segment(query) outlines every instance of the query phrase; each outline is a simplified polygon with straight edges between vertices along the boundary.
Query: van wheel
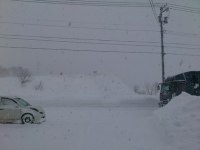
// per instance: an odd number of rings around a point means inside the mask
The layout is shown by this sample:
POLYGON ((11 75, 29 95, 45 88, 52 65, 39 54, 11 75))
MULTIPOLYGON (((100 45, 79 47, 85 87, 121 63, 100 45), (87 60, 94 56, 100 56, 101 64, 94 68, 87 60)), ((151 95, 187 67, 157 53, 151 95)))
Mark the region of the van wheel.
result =
POLYGON ((32 114, 24 114, 21 118, 22 124, 32 124, 34 122, 34 118, 32 114))

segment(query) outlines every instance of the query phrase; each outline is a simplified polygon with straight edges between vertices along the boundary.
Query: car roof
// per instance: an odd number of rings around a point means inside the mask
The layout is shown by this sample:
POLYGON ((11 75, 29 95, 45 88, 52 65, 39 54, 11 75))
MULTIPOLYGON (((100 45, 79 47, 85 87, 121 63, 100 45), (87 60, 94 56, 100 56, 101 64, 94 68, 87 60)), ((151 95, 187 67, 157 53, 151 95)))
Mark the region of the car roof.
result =
POLYGON ((0 98, 7 98, 14 99, 19 97, 13 96, 0 96, 0 98))

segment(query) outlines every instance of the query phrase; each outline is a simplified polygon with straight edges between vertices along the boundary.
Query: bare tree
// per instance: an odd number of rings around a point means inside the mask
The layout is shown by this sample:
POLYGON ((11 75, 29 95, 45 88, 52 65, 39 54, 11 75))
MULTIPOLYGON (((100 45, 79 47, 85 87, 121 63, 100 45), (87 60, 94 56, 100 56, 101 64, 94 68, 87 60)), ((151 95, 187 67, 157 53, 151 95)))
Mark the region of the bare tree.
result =
POLYGON ((135 93, 142 95, 145 95, 146 93, 146 91, 139 88, 141 87, 139 85, 135 85, 133 88, 135 93))
POLYGON ((145 86, 145 90, 147 95, 156 95, 158 91, 157 89, 158 83, 150 84, 151 83, 146 83, 145 86))
POLYGON ((42 91, 44 89, 43 82, 41 81, 36 85, 35 86, 35 90, 37 90, 38 92, 38 90, 42 91))
POLYGON ((12 69, 13 75, 17 76, 22 86, 26 83, 31 81, 32 77, 32 73, 27 69, 22 67, 13 67, 12 69))
POLYGON ((157 89, 158 83, 150 84, 151 83, 146 83, 144 87, 143 88, 139 88, 141 87, 137 85, 133 86, 135 87, 133 88, 135 93, 143 95, 156 95, 158 91, 157 89))
POLYGON ((151 84, 147 83, 145 85, 145 89, 146 95, 152 95, 153 91, 152 89, 153 89, 151 84))
POLYGON ((139 89, 140 90, 138 85, 134 85, 133 89, 135 93, 139 93, 139 89))

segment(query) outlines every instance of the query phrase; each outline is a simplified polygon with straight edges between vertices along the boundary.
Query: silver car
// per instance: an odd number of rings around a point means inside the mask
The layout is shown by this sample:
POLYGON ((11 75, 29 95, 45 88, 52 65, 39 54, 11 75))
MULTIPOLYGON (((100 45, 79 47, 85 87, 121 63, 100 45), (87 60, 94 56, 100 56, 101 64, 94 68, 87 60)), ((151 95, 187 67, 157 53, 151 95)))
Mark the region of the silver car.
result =
POLYGON ((0 122, 3 123, 18 123, 27 124, 36 123, 40 123, 45 121, 45 114, 44 110, 40 107, 34 106, 32 106, 27 102, 21 98, 17 97, 0 97, 0 122))

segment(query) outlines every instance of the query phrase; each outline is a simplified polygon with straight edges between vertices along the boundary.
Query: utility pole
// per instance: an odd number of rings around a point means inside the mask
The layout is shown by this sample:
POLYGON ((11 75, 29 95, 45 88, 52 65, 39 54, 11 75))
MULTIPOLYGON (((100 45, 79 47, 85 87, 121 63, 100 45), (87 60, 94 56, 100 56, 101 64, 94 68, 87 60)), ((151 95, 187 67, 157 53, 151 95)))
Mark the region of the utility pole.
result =
POLYGON ((166 12, 170 11, 169 10, 169 7, 167 7, 167 4, 161 7, 160 8, 160 13, 158 18, 159 20, 160 25, 161 41, 161 54, 162 70, 162 82, 166 81, 165 80, 165 70, 164 55, 165 55, 164 48, 164 39, 163 41, 164 36, 163 25, 167 24, 168 22, 168 17, 163 17, 163 13, 166 12))

